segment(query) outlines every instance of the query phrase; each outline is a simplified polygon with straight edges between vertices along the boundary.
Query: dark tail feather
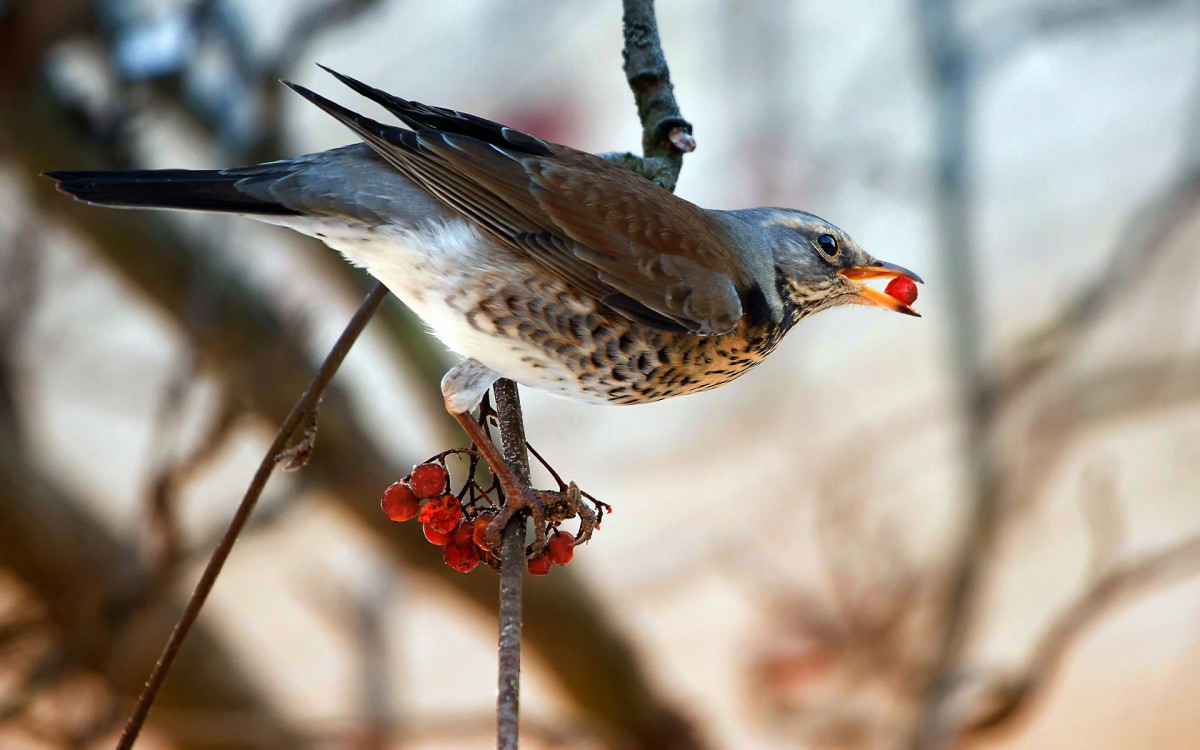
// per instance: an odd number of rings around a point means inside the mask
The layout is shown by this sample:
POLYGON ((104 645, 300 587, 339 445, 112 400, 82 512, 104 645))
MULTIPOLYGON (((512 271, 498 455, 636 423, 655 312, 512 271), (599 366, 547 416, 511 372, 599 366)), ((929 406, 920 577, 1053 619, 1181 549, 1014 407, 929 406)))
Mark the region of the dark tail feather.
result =
POLYGON ((169 170, 78 171, 52 171, 43 174, 58 183, 58 189, 88 203, 125 207, 150 207, 266 215, 294 215, 298 212, 272 201, 250 195, 237 187, 248 175, 230 171, 173 169, 169 170))

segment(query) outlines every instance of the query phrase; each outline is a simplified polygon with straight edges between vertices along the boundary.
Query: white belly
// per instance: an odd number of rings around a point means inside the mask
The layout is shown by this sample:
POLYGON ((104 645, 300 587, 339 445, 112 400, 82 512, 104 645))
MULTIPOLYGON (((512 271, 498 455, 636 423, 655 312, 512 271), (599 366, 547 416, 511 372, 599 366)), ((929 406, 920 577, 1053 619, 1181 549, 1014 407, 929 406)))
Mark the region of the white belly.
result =
POLYGON ((542 349, 497 333, 485 316, 475 316, 473 326, 467 313, 478 308, 479 301, 501 286, 512 283, 514 278, 533 277, 538 271, 531 263, 490 242, 469 222, 456 218, 433 220, 410 229, 388 224, 374 227, 335 223, 307 217, 271 217, 270 221, 317 238, 343 254, 352 264, 366 269, 426 322, 432 332, 454 352, 481 362, 499 374, 527 386, 577 401, 604 403, 604 398, 584 392, 577 378, 542 349))

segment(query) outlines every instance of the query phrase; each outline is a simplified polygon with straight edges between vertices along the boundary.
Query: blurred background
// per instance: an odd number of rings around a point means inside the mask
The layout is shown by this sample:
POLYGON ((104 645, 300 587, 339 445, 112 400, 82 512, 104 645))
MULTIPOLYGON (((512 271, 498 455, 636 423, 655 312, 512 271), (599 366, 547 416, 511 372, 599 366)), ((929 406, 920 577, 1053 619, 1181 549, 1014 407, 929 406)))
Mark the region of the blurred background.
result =
MULTIPOLYGON (((527 748, 1200 748, 1200 4, 1183 0, 761 0, 660 0, 659 22, 680 105, 700 145, 686 160, 677 193, 707 207, 779 205, 805 208, 847 229, 868 251, 922 274, 921 320, 843 307, 803 323, 756 372, 716 391, 638 408, 587 407, 524 391, 529 438, 563 474, 616 508, 573 564, 526 583, 523 737, 527 748)), ((313 65, 317 61, 404 97, 469 111, 590 151, 637 150, 641 131, 622 71, 619 2, 351 0, 0 0, 0 747, 108 748, 267 443, 369 284, 322 245, 239 218, 104 210, 73 203, 36 174, 47 169, 234 166, 351 142, 338 125, 276 83, 286 77, 379 117, 313 65)), ((496 575, 489 569, 453 574, 413 524, 391 525, 377 509, 380 491, 426 456, 462 442, 435 385, 451 358, 396 301, 389 299, 325 397, 313 464, 274 479, 169 680, 139 748, 480 748, 494 741, 496 575)))

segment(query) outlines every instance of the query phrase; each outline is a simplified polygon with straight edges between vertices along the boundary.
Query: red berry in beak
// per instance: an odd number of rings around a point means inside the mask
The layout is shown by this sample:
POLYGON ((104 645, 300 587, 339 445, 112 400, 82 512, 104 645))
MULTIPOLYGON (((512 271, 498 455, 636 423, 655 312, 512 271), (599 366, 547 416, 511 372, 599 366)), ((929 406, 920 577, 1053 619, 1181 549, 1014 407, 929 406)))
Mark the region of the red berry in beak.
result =
POLYGON ((915 302, 918 296, 917 287, 913 281, 903 276, 897 276, 888 283, 885 289, 885 293, 906 305, 910 305, 915 302))

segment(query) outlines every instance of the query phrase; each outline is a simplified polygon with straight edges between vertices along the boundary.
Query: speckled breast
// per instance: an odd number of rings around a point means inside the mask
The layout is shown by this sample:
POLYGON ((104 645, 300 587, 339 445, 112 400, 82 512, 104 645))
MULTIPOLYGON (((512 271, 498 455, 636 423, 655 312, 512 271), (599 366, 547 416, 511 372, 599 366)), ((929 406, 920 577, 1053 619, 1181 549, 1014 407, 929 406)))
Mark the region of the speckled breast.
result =
POLYGON ((517 289, 508 284, 481 299, 467 315, 469 325, 479 331, 508 340, 509 352, 520 359, 522 372, 512 372, 513 366, 496 368, 525 384, 577 400, 623 404, 649 403, 670 397, 708 390, 731 381, 761 362, 776 346, 786 331, 785 326, 752 325, 745 316, 734 331, 720 336, 701 336, 660 330, 632 321, 559 283, 533 280, 517 289))

